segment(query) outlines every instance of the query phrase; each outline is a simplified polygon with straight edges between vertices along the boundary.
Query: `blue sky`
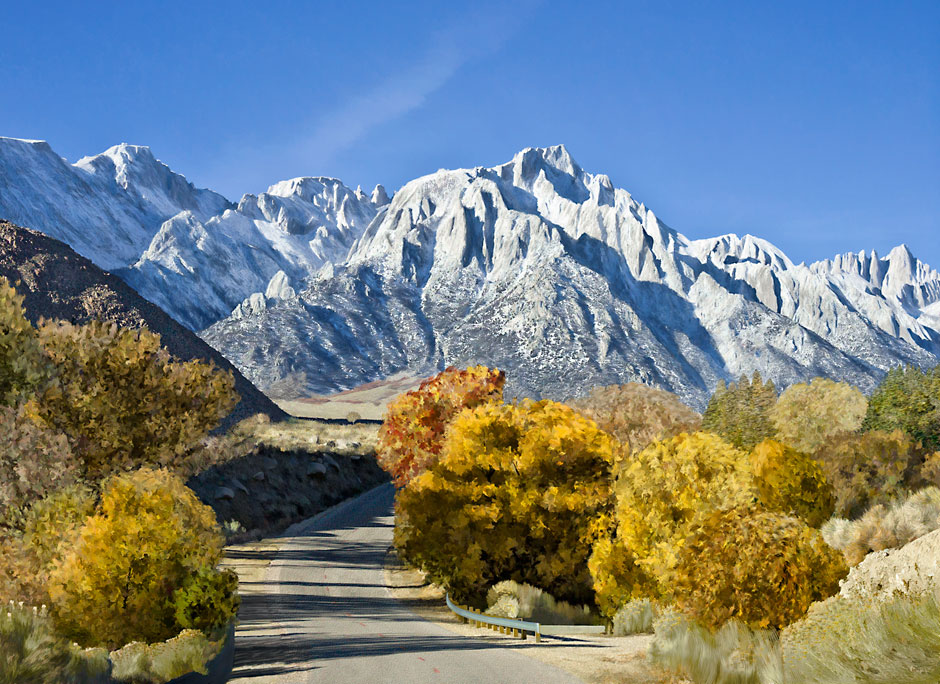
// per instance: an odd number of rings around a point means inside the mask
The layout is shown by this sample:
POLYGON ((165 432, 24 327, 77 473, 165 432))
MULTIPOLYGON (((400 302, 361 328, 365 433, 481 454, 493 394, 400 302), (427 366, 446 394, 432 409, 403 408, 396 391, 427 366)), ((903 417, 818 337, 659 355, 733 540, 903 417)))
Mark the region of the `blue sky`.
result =
POLYGON ((590 2, 186 2, 12 3, 3 2, 4 35, 0 45, 0 135, 45 139, 70 162, 120 142, 150 145, 157 156, 198 185, 212 187, 233 198, 296 175, 330 175, 369 188, 380 181, 392 191, 410 179, 439 169, 502 163, 523 147, 564 143, 585 170, 606 173, 679 231, 695 239, 732 231, 768 238, 799 262, 872 247, 882 254, 900 241, 940 270, 940 2, 590 2))

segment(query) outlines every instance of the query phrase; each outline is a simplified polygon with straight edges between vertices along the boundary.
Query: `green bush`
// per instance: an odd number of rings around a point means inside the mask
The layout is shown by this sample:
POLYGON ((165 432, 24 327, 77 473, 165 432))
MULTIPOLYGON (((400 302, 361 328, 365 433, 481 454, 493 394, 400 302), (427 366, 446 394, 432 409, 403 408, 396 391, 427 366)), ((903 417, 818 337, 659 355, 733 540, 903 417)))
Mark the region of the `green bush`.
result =
POLYGON ((174 592, 173 597, 174 612, 177 625, 189 629, 197 629, 207 634, 212 634, 224 627, 237 612, 240 601, 238 594, 238 576, 233 570, 219 571, 213 568, 203 567, 194 574, 186 578, 183 585, 174 592))
POLYGON ((202 504, 179 478, 165 470, 145 469, 110 479, 103 491, 98 511, 87 519, 79 531, 76 540, 53 569, 48 584, 56 626, 64 635, 84 645, 118 647, 131 641, 158 642, 175 635, 179 630, 171 597, 174 591, 185 586, 188 578, 205 568, 214 568, 220 560, 223 540, 212 509, 202 504))
POLYGON ((681 402, 677 396, 669 392, 633 382, 622 385, 615 385, 593 388, 588 396, 567 402, 569 406, 596 422, 601 429, 614 436, 632 452, 639 452, 655 441, 669 438, 684 432, 695 432, 700 430, 702 419, 699 414, 681 402))
POLYGON ((860 519, 853 521, 840 518, 833 518, 823 525, 821 531, 826 542, 832 547, 842 551, 849 565, 857 565, 869 552, 904 546, 911 541, 940 528, 940 488, 928 487, 888 506, 878 504, 869 509, 860 519))
POLYGON ((163 642, 148 644, 140 642, 132 642, 110 654, 113 665, 112 677, 116 680, 133 684, 163 684, 171 680, 192 672, 207 674, 207 665, 221 650, 223 643, 210 641, 202 631, 190 629, 185 629, 178 635, 163 642))
POLYGON ((769 415, 777 400, 777 393, 772 381, 763 382, 759 373, 755 371, 751 380, 742 375, 738 383, 732 383, 727 386, 721 381, 710 399, 702 418, 702 430, 716 434, 738 448, 749 449, 762 440, 775 437, 776 429, 769 415))
POLYGON ((415 477, 437 462, 443 448, 446 430, 451 422, 462 410, 493 402, 501 403, 505 376, 503 372, 476 365, 463 371, 450 366, 437 375, 422 382, 418 389, 405 393, 388 405, 383 423, 380 427, 376 455, 379 465, 391 475, 397 487, 403 487, 415 477))
POLYGON ((39 327, 40 341, 54 362, 60 387, 43 395, 39 410, 46 423, 69 436, 81 461, 84 477, 92 482, 110 474, 144 466, 165 467, 178 470, 186 467, 191 452, 234 406, 238 400, 232 375, 200 361, 177 362, 160 345, 160 336, 145 330, 131 330, 96 321, 79 326, 60 321, 45 321, 39 327))
POLYGON ((593 614, 588 606, 575 606, 563 601, 558 601, 549 594, 536 587, 526 584, 520 584, 511 580, 506 580, 493 585, 487 592, 487 614, 498 617, 526 619, 544 624, 586 625, 599 624, 599 617, 593 614))
POLYGON ((888 372, 869 399, 867 412, 862 425, 863 430, 895 431, 902 430, 931 452, 940 450, 940 365, 926 372, 914 366, 898 367, 888 372))
POLYGON ((677 612, 667 611, 653 622, 654 638, 649 650, 650 661, 660 666, 676 671, 697 684, 807 684, 823 680, 783 679, 783 662, 777 634, 774 630, 752 630, 738 620, 731 620, 714 632, 677 612))
POLYGON ((517 405, 489 403, 464 411, 452 422, 440 460, 397 493, 395 543, 403 559, 425 571, 430 580, 448 589, 459 601, 481 600, 489 586, 506 578, 540 587, 562 600, 583 604, 594 598, 586 562, 594 541, 610 522, 610 469, 618 444, 592 422, 560 403, 524 401, 517 405))
POLYGON ((848 569, 840 553, 826 544, 819 532, 795 519, 775 513, 739 508, 716 511, 694 528, 679 552, 674 575, 674 596, 679 609, 710 628, 717 628, 729 620, 737 619, 754 628, 780 628, 802 617, 813 602, 826 598, 839 590, 839 581, 847 575, 848 569))
POLYGON ((760 500, 768 510, 794 515, 813 527, 819 527, 833 514, 835 503, 832 486, 827 482, 819 463, 810 457, 774 440, 765 440, 754 447, 750 456, 760 500))
POLYGON ((870 506, 880 503, 887 503, 906 494, 906 489, 916 481, 923 456, 918 444, 903 432, 897 430, 893 432, 871 431, 866 433, 837 435, 826 440, 813 456, 822 466, 826 480, 832 485, 836 499, 835 514, 841 517, 853 518, 859 516, 870 506))
POLYGON ((10 601, 6 606, 0 606, 0 684, 89 684, 106 682, 109 669, 106 652, 101 649, 81 650, 71 645, 55 633, 44 606, 42 610, 10 601))
POLYGON ((748 454, 732 446, 716 435, 702 432, 681 435, 652 444, 632 458, 615 483, 616 501, 616 535, 613 541, 602 539, 590 564, 599 603, 607 615, 612 615, 627 598, 668 598, 671 592, 673 570, 684 541, 695 527, 715 509, 737 505, 750 506, 758 500, 748 454), (618 577, 633 582, 633 586, 621 586, 618 577))
POLYGON ((867 411, 867 399, 859 389, 847 383, 816 377, 809 383, 797 383, 785 389, 769 412, 770 418, 776 430, 776 439, 801 452, 812 453, 829 437, 840 434, 856 432, 860 428, 867 411))
POLYGON ((925 594, 895 595, 884 599, 850 600, 838 595, 813 605, 804 619, 791 625, 782 632, 780 638, 783 653, 785 682, 823 682, 831 684, 934 684, 940 680, 940 598, 934 591, 925 594))
POLYGON ((0 405, 14 406, 28 400, 41 390, 47 387, 54 377, 54 369, 38 339, 37 332, 26 318, 23 306, 23 296, 19 295, 6 278, 0 275, 0 405))

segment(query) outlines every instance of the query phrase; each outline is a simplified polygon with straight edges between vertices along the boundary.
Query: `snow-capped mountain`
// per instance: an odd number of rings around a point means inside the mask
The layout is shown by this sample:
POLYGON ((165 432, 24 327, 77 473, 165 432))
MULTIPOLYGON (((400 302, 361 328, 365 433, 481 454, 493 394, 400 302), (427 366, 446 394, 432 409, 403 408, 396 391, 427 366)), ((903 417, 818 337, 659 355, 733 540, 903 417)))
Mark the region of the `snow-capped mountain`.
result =
POLYGON ((276 184, 260 195, 245 195, 236 207, 204 221, 192 212, 180 213, 163 224, 148 247, 132 267, 118 273, 131 285, 191 329, 199 330, 228 315, 247 296, 266 287, 269 280, 279 272, 300 282, 327 263, 342 262, 353 244, 388 199, 383 186, 377 186, 370 199, 360 189, 353 191, 334 178, 297 178, 276 184))
POLYGON ((101 268, 110 270, 133 264, 150 243, 163 221, 185 210, 202 219, 207 219, 232 205, 225 198, 212 191, 198 189, 155 158, 149 148, 125 144, 117 145, 98 155, 84 158, 73 164, 58 156, 46 142, 0 137, 0 217, 18 224, 31 227, 66 243, 101 268))
POLYGON ((819 375, 844 379, 869 390, 886 369, 899 363, 936 364, 940 350, 940 334, 930 322, 937 306, 940 275, 896 250, 865 279, 847 261, 797 266, 769 242, 750 236, 689 241, 604 176, 584 172, 562 146, 521 151, 511 162, 496 167, 438 172, 406 184, 357 241, 345 262, 326 267, 305 284, 279 275, 202 334, 260 386, 291 378, 298 393, 337 391, 402 370, 429 371, 450 364, 488 363, 508 371, 507 395, 565 398, 586 391, 591 385, 638 380, 670 390, 700 409, 717 382, 757 370, 782 385, 819 375))
POLYGON ((368 195, 326 177, 288 179, 234 205, 210 190, 198 190, 153 157, 148 148, 122 145, 70 165, 44 143, 0 138, 0 216, 45 231, 126 280, 142 295, 203 336, 261 388, 293 388, 296 395, 340 390, 402 371, 427 374, 446 365, 490 364, 508 371, 507 395, 562 398, 581 394, 594 385, 637 380, 675 392, 700 409, 717 382, 758 370, 781 386, 819 375, 847 380, 869 390, 887 369, 902 362, 933 366, 940 357, 940 275, 900 246, 881 259, 873 253, 847 254, 809 265, 795 264, 770 242, 748 235, 688 240, 603 175, 584 172, 563 146, 525 149, 500 167, 440 171, 408 183, 391 198, 380 185, 368 195))

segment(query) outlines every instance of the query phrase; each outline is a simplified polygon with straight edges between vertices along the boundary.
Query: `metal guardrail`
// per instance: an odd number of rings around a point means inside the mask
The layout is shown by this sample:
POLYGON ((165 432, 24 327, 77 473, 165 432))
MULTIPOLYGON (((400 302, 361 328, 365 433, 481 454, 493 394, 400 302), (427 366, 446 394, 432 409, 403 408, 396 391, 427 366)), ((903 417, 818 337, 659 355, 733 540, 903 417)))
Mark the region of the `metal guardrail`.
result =
POLYGON ((467 607, 459 606, 453 603, 448 593, 446 597, 447 607, 458 616, 478 627, 488 626, 505 634, 511 634, 525 639, 528 631, 534 634, 536 642, 541 642, 541 635, 587 634, 597 634, 606 633, 607 629, 604 625, 544 625, 540 623, 523 620, 497 617, 471 610, 467 607))

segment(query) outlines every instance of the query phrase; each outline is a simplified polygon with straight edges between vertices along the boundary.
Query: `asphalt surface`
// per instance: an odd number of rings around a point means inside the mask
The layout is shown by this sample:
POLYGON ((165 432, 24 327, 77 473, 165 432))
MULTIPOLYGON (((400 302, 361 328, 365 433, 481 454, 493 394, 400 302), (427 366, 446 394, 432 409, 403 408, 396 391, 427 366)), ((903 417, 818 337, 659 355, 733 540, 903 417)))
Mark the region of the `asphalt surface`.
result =
POLYGON ((392 485, 381 486, 288 530, 277 549, 259 552, 273 555, 270 566, 245 588, 236 637, 235 669, 231 682, 272 683, 410 683, 437 682, 478 684, 532 682, 543 684, 571 684, 579 681, 570 674, 483 638, 463 637, 419 617, 390 595, 385 583, 384 560, 393 538, 392 485))

